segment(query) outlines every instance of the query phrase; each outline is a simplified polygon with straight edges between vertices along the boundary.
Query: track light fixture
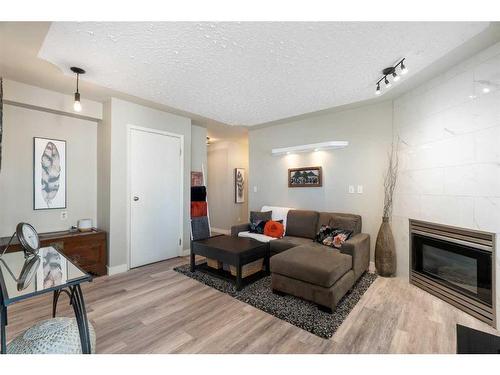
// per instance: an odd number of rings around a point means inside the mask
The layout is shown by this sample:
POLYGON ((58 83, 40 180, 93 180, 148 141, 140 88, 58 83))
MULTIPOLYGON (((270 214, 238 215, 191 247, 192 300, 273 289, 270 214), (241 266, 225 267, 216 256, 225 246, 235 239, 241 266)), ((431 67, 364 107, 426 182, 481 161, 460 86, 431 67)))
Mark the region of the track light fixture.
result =
POLYGON ((380 83, 383 82, 386 88, 389 88, 393 85, 389 79, 392 75, 392 80, 395 82, 399 81, 402 75, 406 74, 408 70, 404 64, 405 58, 402 58, 395 66, 385 68, 382 72, 383 76, 377 81, 376 86, 375 95, 381 95, 380 83), (401 75, 397 74, 398 67, 399 67, 401 75))
POLYGON ((74 105, 73 107, 76 112, 81 112, 82 108, 80 100, 79 85, 79 75, 81 74, 85 74, 85 70, 82 69, 77 67, 71 67, 70 70, 74 73, 76 74, 76 79, 77 77, 76 84, 76 91, 74 95, 74 105))
POLYGON ((404 58, 401 62, 401 66, 400 64, 401 70, 401 74, 403 74, 403 75, 407 73, 408 71, 408 70, 404 64, 404 58))

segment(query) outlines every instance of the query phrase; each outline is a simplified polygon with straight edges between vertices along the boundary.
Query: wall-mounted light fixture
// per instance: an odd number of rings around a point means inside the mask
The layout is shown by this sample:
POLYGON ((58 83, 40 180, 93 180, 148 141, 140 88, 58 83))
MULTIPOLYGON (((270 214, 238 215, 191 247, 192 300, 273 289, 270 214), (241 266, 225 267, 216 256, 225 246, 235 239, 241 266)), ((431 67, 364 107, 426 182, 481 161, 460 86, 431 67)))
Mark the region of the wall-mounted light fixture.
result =
POLYGON ((326 142, 311 144, 302 145, 280 148, 276 148, 271 150, 272 155, 275 156, 285 155, 295 153, 313 152, 325 150, 336 149, 347 147, 350 143, 347 141, 330 141, 326 142))
POLYGON ((76 91, 74 95, 74 110, 77 112, 81 112, 82 108, 80 100, 79 85, 79 75, 81 74, 85 74, 85 70, 82 69, 77 67, 70 67, 71 71, 75 73, 77 78, 76 83, 76 91))
POLYGON ((406 58, 402 58, 395 66, 385 68, 382 72, 383 76, 377 81, 376 86, 375 95, 381 95, 381 85, 382 80, 386 88, 391 88, 392 84, 389 78, 395 82, 399 81, 402 75, 407 74, 408 70, 404 63, 405 59, 406 58), (399 75, 397 71, 399 66, 399 75))

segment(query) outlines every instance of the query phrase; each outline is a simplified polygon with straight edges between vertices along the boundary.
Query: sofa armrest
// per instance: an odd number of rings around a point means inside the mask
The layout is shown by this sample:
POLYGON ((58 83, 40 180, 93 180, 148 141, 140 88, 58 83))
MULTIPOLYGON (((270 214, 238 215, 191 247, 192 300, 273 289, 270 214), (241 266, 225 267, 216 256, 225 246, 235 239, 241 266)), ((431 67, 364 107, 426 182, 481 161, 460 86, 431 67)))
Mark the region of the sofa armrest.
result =
POLYGON ((240 224, 232 226, 231 229, 231 236, 237 237, 240 232, 247 231, 250 229, 250 224, 248 223, 243 223, 245 224, 240 224))
POLYGON ((352 237, 343 244, 340 250, 341 253, 347 254, 352 256, 353 269, 356 280, 369 268, 370 252, 370 235, 363 233, 359 233, 352 237))

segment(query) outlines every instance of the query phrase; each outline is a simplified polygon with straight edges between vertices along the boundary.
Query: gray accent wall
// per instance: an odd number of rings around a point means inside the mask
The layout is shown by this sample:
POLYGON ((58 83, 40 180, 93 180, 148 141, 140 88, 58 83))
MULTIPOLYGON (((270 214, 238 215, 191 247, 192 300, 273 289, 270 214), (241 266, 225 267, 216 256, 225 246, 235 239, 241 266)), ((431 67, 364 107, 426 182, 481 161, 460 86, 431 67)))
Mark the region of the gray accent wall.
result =
POLYGON ((284 206, 304 209, 361 214, 363 222, 363 232, 371 234, 372 260, 375 240, 381 221, 384 194, 383 187, 383 178, 387 164, 387 157, 392 137, 392 102, 385 102, 336 112, 257 129, 249 129, 249 157, 250 171, 248 188, 250 210, 259 210, 264 205, 284 206), (321 166, 323 170, 323 186, 315 188, 288 188, 287 169, 307 166, 321 166), (276 156, 270 155, 272 149, 341 139, 349 142, 349 147, 342 149, 276 156), (349 193, 349 185, 354 186, 356 192, 358 184, 363 187, 363 193, 349 193))

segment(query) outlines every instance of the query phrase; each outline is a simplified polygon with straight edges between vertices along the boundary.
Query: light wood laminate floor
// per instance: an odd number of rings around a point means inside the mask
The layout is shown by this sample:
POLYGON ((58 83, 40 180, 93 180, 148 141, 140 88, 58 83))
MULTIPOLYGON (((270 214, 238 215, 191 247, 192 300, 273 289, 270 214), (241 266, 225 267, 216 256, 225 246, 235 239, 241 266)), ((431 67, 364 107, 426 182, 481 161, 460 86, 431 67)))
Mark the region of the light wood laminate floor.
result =
MULTIPOLYGON (((83 287, 89 317, 97 332, 97 353, 454 353, 456 349, 456 323, 498 334, 494 329, 401 279, 388 279, 379 277, 368 290, 333 337, 329 340, 322 339, 229 296, 173 271, 172 267, 189 262, 187 258, 177 258, 132 270, 123 274, 98 278, 83 287)), ((8 341, 38 320, 51 318, 51 294, 22 302, 9 307, 8 341)), ((63 294, 59 303, 59 315, 72 316, 67 297, 63 294)))

